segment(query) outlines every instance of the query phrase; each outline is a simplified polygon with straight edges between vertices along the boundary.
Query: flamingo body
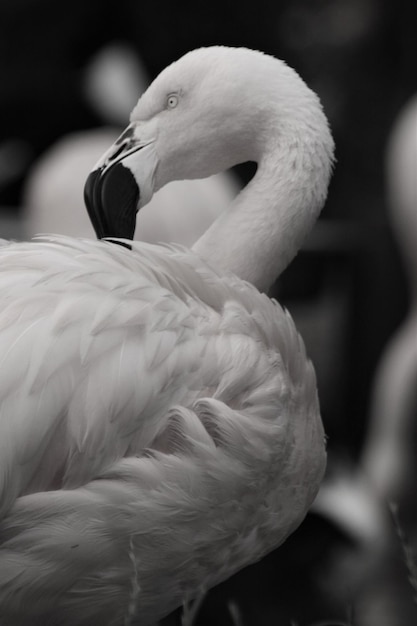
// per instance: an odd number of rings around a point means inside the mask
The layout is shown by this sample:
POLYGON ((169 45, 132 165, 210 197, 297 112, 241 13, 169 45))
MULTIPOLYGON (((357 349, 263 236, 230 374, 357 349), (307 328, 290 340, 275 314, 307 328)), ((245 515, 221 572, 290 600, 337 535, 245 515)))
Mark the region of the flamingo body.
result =
POLYGON ((108 243, 56 238, 34 243, 18 243, 0 248, 0 280, 3 316, 0 337, 5 373, 1 378, 2 418, 1 422, 2 508, 0 559, 0 614, 7 624, 90 624, 93 618, 106 625, 123 623, 137 581, 140 589, 134 603, 142 624, 148 624, 176 606, 201 583, 208 588, 278 545, 301 521, 322 477, 325 458, 314 373, 289 315, 250 285, 229 276, 221 276, 187 250, 134 244, 131 252, 108 243), (32 609, 26 619, 21 610, 29 601, 32 609))

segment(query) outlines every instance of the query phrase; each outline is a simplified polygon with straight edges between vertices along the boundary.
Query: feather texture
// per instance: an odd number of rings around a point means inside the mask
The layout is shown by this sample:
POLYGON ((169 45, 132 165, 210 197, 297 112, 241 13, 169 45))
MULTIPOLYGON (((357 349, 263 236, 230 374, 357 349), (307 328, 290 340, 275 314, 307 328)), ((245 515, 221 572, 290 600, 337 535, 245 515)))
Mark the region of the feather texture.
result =
POLYGON ((195 581, 204 580, 207 588, 279 544, 304 516, 324 468, 323 433, 318 411, 314 373, 289 315, 250 285, 230 276, 221 276, 186 249, 134 243, 132 252, 103 242, 53 237, 32 243, 15 243, 0 249, 0 295, 3 311, 8 311, 15 331, 11 336, 3 315, 0 336, 2 361, 0 439, 2 520, 0 526, 0 615, 6 624, 90 624, 94 621, 121 625, 135 579, 139 588, 136 601, 140 624, 147 624, 179 604, 186 593, 195 593, 195 581), (32 605, 27 621, 21 614, 21 602, 32 605), (204 547, 211 543, 218 547, 211 556, 204 547))

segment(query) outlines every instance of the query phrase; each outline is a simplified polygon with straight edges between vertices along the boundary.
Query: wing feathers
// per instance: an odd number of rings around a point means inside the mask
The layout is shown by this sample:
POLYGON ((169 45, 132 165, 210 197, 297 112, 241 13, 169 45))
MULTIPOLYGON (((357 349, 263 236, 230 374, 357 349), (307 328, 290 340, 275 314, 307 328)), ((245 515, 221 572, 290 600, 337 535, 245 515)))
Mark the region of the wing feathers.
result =
MULTIPOLYGON (((205 577, 210 585, 231 573, 229 563, 219 572, 217 556, 208 554, 205 547, 214 541, 237 568, 249 560, 247 550, 253 549, 253 560, 279 543, 303 517, 320 481, 324 465, 323 433, 319 415, 314 373, 288 313, 234 276, 220 277, 192 253, 179 248, 133 244, 130 251, 109 243, 57 238, 0 247, 0 575, 0 618, 11 626, 30 626, 22 617, 22 602, 31 604, 31 626, 43 623, 77 624, 106 623, 122 623, 130 598, 132 575, 137 575, 140 592, 137 597, 143 623, 157 619, 153 599, 171 588, 174 606, 181 602, 185 589, 205 577)), ((171 607, 161 606, 161 616, 171 607)))

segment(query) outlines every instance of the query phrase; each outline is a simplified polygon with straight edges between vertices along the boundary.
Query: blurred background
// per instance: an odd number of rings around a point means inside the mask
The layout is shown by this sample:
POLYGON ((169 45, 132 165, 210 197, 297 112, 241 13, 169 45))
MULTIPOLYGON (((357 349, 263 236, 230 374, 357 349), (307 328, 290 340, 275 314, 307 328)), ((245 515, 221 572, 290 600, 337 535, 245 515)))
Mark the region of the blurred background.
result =
MULTIPOLYGON (((72 1, 71 6, 47 0, 1 0, 0 13, 0 237, 24 238, 42 230, 82 235, 89 228, 79 188, 74 200, 84 225, 75 233, 76 213, 69 208, 60 215, 61 206, 127 122, 129 111, 149 81, 171 62, 190 49, 204 45, 221 44, 257 48, 286 60, 321 97, 336 140, 337 161, 326 206, 316 228, 300 253, 272 290, 293 315, 316 367, 323 418, 328 437, 329 467, 323 492, 303 525, 281 548, 208 594, 196 619, 196 625, 271 626, 333 624, 365 626, 406 626, 417 623, 417 612, 413 596, 417 595, 417 510, 413 480, 416 468, 417 402, 417 326, 413 333, 413 267, 417 267, 417 188, 417 114, 413 117, 410 101, 417 92, 417 4, 412 0, 256 0, 171 3, 166 0, 72 1), (403 111, 408 110, 408 126, 402 126, 403 111), (53 212, 56 222, 47 222, 53 212)), ((251 164, 236 168, 227 193, 235 193, 254 173, 251 164)), ((175 624, 179 616, 170 616, 166 623, 175 624)))

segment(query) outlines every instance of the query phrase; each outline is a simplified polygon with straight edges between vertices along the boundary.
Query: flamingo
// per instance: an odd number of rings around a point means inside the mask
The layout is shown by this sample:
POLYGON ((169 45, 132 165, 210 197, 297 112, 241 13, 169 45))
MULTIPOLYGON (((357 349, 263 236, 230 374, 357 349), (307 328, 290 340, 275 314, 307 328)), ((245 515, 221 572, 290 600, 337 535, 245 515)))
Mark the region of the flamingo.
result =
POLYGON ((89 213, 99 237, 122 238, 123 247, 108 241, 52 236, 0 246, 0 336, 2 375, 0 379, 0 621, 9 626, 119 624, 149 625, 280 545, 303 520, 318 490, 325 470, 326 452, 314 371, 290 315, 264 293, 294 256, 325 202, 333 161, 333 139, 318 98, 285 62, 254 50, 217 46, 193 50, 167 68, 156 78, 134 108, 129 127, 99 161, 87 180, 85 192, 89 213), (190 249, 176 245, 155 245, 132 241, 137 207, 149 201, 154 191, 175 178, 204 177, 248 159, 259 164, 254 178, 190 249))

